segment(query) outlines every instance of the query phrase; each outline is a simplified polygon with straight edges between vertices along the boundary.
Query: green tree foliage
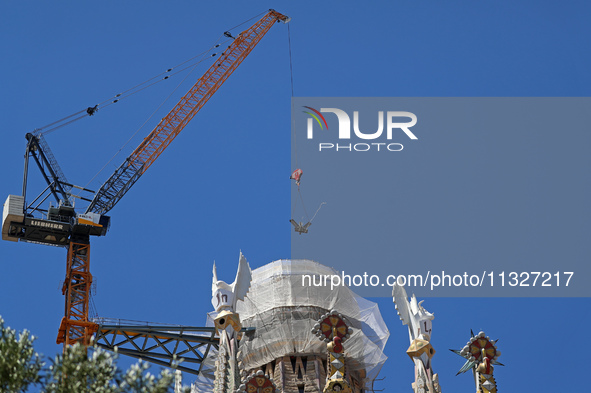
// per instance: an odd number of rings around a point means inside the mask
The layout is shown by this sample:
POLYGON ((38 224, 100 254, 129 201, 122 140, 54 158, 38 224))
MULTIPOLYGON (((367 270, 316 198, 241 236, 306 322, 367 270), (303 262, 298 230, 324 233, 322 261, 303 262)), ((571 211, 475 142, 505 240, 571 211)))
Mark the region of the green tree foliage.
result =
MULTIPOLYGON (((33 344, 34 339, 26 330, 19 334, 18 340, 15 331, 5 326, 0 317, 0 393, 8 393, 25 392, 32 385, 40 385, 42 393, 167 393, 173 391, 174 375, 168 370, 162 370, 159 376, 153 375, 147 371, 149 367, 146 363, 140 361, 124 373, 116 367, 117 354, 105 351, 99 348, 92 348, 89 357, 86 348, 78 344, 67 348, 64 354, 59 354, 52 360, 50 367, 45 367, 38 354, 34 351, 33 344)), ((185 388, 183 392, 187 393, 191 389, 185 388)))
POLYGON ((66 348, 65 354, 58 354, 52 362, 44 386, 44 392, 51 393, 70 393, 87 391, 105 393, 113 393, 117 392, 117 386, 112 382, 115 378, 117 373, 117 369, 112 355, 100 350, 95 350, 90 357, 87 354, 87 349, 77 344, 66 348))
POLYGON ((146 363, 140 362, 132 366, 127 372, 123 373, 115 366, 116 354, 96 348, 92 350, 91 356, 87 356, 87 349, 77 344, 67 348, 65 353, 57 355, 49 369, 49 376, 44 386, 44 393, 75 393, 82 392, 105 393, 166 393, 172 390, 172 386, 174 382, 174 376, 169 370, 163 370, 158 378, 146 371, 149 367, 146 363))
POLYGON ((4 320, 0 317, 0 392, 25 392, 31 384, 38 384, 41 380, 40 371, 43 365, 39 355, 34 350, 33 345, 34 337, 26 330, 20 333, 17 338, 16 331, 4 325, 4 320))

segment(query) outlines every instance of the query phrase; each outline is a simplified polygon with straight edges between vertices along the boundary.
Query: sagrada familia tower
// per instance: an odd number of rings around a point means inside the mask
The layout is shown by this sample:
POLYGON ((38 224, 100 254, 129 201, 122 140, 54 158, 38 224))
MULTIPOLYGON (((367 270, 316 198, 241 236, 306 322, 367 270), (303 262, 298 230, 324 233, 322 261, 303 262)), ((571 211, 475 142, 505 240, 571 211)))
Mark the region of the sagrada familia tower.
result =
MULTIPOLYGON (((335 270, 310 260, 279 260, 253 270, 241 253, 234 283, 229 284, 219 279, 214 264, 212 290, 212 303, 214 310, 208 316, 208 325, 215 327, 220 345, 206 358, 200 375, 191 388, 192 392, 237 393, 334 393, 361 393, 374 391, 374 381, 387 358, 383 352, 389 333, 377 305, 357 295, 346 286, 335 287, 303 285, 303 276, 338 274, 335 270)), ((408 326, 410 343, 407 354, 414 364, 414 380, 410 387, 414 393, 442 393, 439 378, 432 365, 435 349, 431 343, 434 315, 426 310, 413 294, 409 299, 403 286, 395 285, 393 289, 395 308, 403 324, 408 326)), ((495 342, 481 332, 473 336, 462 350, 452 350, 467 360, 458 374, 472 370, 477 393, 497 393, 497 387, 493 372, 493 365, 502 365, 497 360, 500 355, 495 342)))

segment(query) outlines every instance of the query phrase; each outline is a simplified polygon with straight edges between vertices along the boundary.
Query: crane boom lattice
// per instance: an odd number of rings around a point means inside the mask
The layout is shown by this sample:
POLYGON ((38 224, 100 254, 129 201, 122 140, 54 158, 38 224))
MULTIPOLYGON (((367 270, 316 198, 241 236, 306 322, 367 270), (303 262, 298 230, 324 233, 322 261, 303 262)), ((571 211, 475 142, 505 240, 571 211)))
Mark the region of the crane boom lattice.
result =
POLYGON ((23 195, 9 195, 4 207, 1 230, 3 240, 22 241, 68 248, 66 276, 62 292, 66 296, 65 312, 58 331, 57 343, 89 345, 91 338, 99 329, 99 325, 89 319, 90 292, 92 281, 90 270, 90 236, 105 236, 110 225, 110 218, 106 215, 145 172, 221 86, 261 40, 275 22, 289 22, 290 18, 270 9, 262 18, 249 28, 238 35, 215 62, 160 122, 94 195, 92 200, 70 194, 73 187, 88 192, 93 191, 69 183, 44 139, 40 133, 26 135, 27 143, 23 181, 23 195), (28 205, 26 201, 29 157, 33 157, 48 187, 28 205), (72 202, 72 196, 91 202, 84 214, 76 212, 72 202), (58 206, 50 205, 46 210, 40 207, 52 194, 58 206))
POLYGON ((273 24, 278 21, 288 21, 287 17, 271 9, 265 16, 248 29, 242 32, 222 54, 220 58, 212 65, 189 91, 143 141, 97 192, 87 211, 101 214, 105 214, 112 209, 138 179, 143 174, 221 86, 261 40, 273 24))

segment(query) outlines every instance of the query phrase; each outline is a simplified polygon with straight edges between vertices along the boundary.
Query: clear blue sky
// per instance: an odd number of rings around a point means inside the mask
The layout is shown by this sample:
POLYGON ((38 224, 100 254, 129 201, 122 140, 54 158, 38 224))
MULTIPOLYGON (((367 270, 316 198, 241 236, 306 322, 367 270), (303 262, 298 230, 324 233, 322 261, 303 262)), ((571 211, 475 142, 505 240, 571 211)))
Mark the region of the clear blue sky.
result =
MULTIPOLYGON (((290 5, 280 2, 137 2, 3 2, 0 6, 0 112, 3 123, 0 142, 1 198, 21 192, 25 133, 104 100, 195 55, 210 46, 224 31, 272 7, 292 17, 291 28, 295 96, 536 96, 545 97, 588 96, 591 89, 590 26, 591 7, 586 2, 490 1, 300 2, 290 5)), ((201 326, 210 308, 211 265, 215 259, 222 279, 232 281, 241 249, 254 269, 276 259, 290 257, 290 128, 290 77, 286 26, 277 24, 179 137, 112 211, 112 228, 107 236, 92 242, 91 269, 97 283, 96 305, 100 316, 201 326)), ((433 363, 445 391, 472 391, 471 376, 453 377, 464 361, 446 349, 462 347, 469 338, 469 329, 484 330, 499 341, 504 367, 495 371, 501 391, 570 391, 580 386, 569 365, 572 354, 567 347, 589 322, 589 299, 427 299, 424 306, 435 315, 433 344, 437 352, 433 363)), ((65 272, 65 250, 23 243, 0 242, 0 314, 12 328, 32 330, 38 337, 37 350, 51 356, 61 349, 54 343, 64 306, 61 285, 65 272)), ((128 139, 181 80, 175 77, 46 137, 69 181, 84 186, 128 139)), ((389 359, 375 388, 396 392, 410 391, 412 364, 404 352, 409 344, 406 328, 399 323, 390 299, 377 299, 392 334, 386 349, 389 359)), ((97 189, 156 123, 153 119, 89 187, 97 189)), ((169 108, 192 83, 185 83, 164 108, 169 108)), ((194 81, 206 69, 200 66, 189 80, 194 81)))

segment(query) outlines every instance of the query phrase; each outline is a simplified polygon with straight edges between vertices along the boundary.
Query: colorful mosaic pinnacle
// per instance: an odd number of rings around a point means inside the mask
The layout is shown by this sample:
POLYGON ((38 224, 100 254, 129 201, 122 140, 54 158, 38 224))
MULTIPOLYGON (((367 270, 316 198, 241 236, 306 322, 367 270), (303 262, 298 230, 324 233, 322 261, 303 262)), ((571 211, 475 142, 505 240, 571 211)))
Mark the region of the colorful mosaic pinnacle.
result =
POLYGON ((219 335, 221 331, 223 331, 230 327, 235 333, 239 333, 242 327, 239 316, 238 314, 227 310, 224 310, 217 315, 214 320, 214 325, 216 329, 216 333, 219 335))
POLYGON ((239 386, 236 393, 276 393, 276 387, 274 382, 268 375, 264 375, 263 371, 260 370, 246 378, 245 382, 239 386))
POLYGON ((338 337, 343 341, 350 337, 353 328, 349 328, 343 320, 343 316, 334 310, 322 316, 316 325, 313 327, 312 332, 318 336, 321 339, 328 343, 333 340, 334 337, 338 337))
POLYGON ((472 333, 472 337, 464 347, 460 350, 453 350, 451 351, 463 357, 467 360, 463 366, 456 375, 472 370, 475 377, 476 389, 476 393, 496 393, 498 390, 493 374, 494 365, 504 365, 497 360, 501 353, 496 346, 496 341, 492 340, 481 331, 477 336, 472 333))
POLYGON ((352 332, 352 328, 348 327, 344 321, 342 315, 335 311, 331 312, 322 316, 312 330, 319 338, 327 343, 327 347, 328 355, 327 360, 328 364, 327 369, 327 382, 323 390, 324 393, 331 393, 336 392, 347 393, 351 393, 352 390, 346 378, 346 369, 345 364, 346 362, 343 342, 349 338, 352 332))

